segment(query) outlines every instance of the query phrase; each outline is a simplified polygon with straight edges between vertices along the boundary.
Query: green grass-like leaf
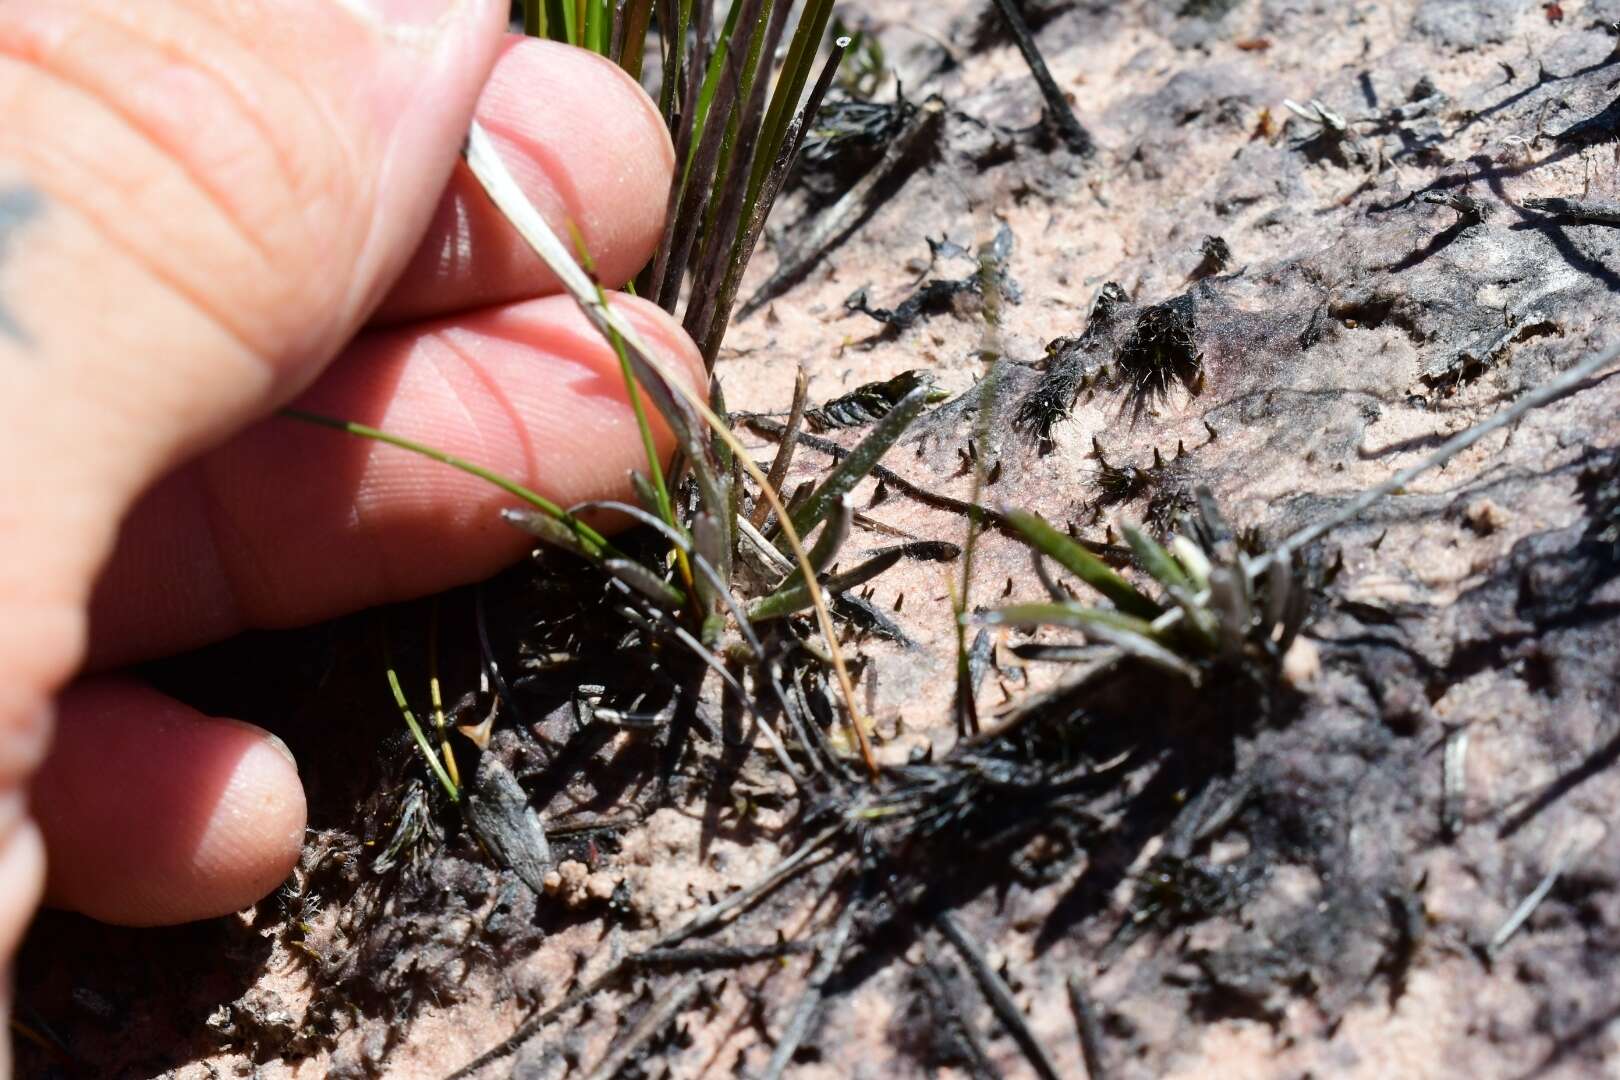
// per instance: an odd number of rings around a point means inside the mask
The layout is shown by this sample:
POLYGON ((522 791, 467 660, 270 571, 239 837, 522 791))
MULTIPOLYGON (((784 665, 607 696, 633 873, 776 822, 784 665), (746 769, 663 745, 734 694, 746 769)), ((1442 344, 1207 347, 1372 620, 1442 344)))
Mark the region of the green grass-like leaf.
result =
POLYGON ((432 748, 425 733, 408 704, 395 669, 390 665, 386 672, 388 681, 396 703, 400 710, 406 724, 430 768, 453 802, 460 802, 460 790, 447 773, 437 754, 432 748))
POLYGON ((827 517, 845 496, 863 480, 920 414, 930 398, 930 387, 920 386, 900 400, 891 411, 876 423, 868 434, 808 497, 802 506, 793 513, 792 524, 799 535, 804 535, 827 517))
POLYGON ((513 480, 484 467, 418 442, 365 425, 287 407, 280 414, 294 420, 334 429, 355 436, 391 445, 439 462, 479 478, 513 495, 555 521, 568 531, 578 545, 580 553, 597 560, 614 549, 603 535, 546 498, 513 480))
MULTIPOLYGON (((802 578, 797 581, 750 605, 746 612, 750 621, 757 622, 783 617, 811 607, 813 603, 809 587, 802 578)), ((848 571, 826 578, 821 587, 828 593, 837 593, 850 590, 882 574, 899 562, 904 553, 899 549, 890 549, 865 561, 848 571)))
POLYGON ((1196 685, 1202 677, 1197 668, 1163 643, 1161 633, 1146 620, 1114 611, 1084 607, 1074 604, 1032 603, 1011 606, 983 613, 974 618, 984 624, 1023 627, 1056 626, 1079 630, 1095 640, 1113 645, 1127 653, 1181 676, 1196 685))
POLYGON ((1164 610, 1090 552, 1036 514, 1020 510, 1007 511, 1006 517, 1032 547, 1054 560, 1110 600, 1122 612, 1152 621, 1164 610))

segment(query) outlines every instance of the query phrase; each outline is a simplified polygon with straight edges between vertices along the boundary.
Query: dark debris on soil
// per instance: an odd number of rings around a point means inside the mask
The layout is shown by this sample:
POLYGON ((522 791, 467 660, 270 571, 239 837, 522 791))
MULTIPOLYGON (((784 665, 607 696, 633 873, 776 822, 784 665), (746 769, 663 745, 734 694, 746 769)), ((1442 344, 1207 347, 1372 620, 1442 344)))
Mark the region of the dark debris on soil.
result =
MULTIPOLYGON (((1297 694, 1270 669, 1224 668, 1195 691, 1135 662, 1120 663, 1028 702, 1006 732, 889 769, 870 791, 829 772, 797 799, 749 759, 739 705, 702 696, 703 668, 626 621, 601 618, 605 581, 549 558, 484 587, 502 671, 500 732, 485 752, 541 811, 556 860, 611 867, 621 834, 663 806, 754 806, 787 811, 798 840, 835 834, 834 855, 760 913, 766 927, 811 894, 839 898, 800 946, 829 974, 799 999, 760 1004, 750 1022, 776 1037, 803 1013, 799 1062, 820 1054, 817 1020, 865 984, 889 980, 899 997, 887 1034, 920 1075, 942 1067, 995 1076, 1008 1038, 1042 1071, 1002 993, 1018 976, 953 943, 962 923, 979 939, 1028 934, 1042 974, 1134 963, 1122 993, 1098 1005, 1097 1025, 1123 1075, 1149 1075, 1166 1060, 1132 1003, 1151 999, 1203 1024, 1237 1017, 1281 1029, 1290 1002, 1307 997, 1331 1025, 1371 998, 1398 1003, 1431 936, 1481 934, 1431 925, 1421 865, 1440 845, 1454 845, 1493 889, 1534 885, 1491 854, 1620 763, 1620 737, 1598 724, 1583 742, 1560 726, 1563 706, 1611 717, 1619 710, 1620 453, 1594 447, 1574 466, 1488 478, 1492 497, 1511 505, 1540 485, 1571 484, 1582 520, 1520 538, 1447 608, 1353 596, 1325 567, 1332 556, 1376 547, 1387 529, 1456 519, 1474 492, 1388 504, 1315 553, 1308 570, 1325 693, 1297 694), (1557 774, 1497 819, 1448 838, 1437 810, 1436 706, 1449 690, 1485 675, 1514 681, 1533 702, 1530 737, 1568 751, 1557 774), (1190 927, 1225 927, 1221 947, 1189 944, 1190 927), (1012 912, 1046 896, 1042 917, 1016 925, 1012 912)), ((1386 452, 1368 432, 1387 411, 1440 411, 1540 382, 1617 306, 1620 242, 1613 228, 1528 214, 1506 192, 1530 164, 1445 154, 1445 137, 1482 122, 1546 137, 1553 156, 1613 136, 1613 66, 1604 29, 1571 28, 1570 65, 1507 73, 1501 88, 1451 88, 1438 135, 1386 112, 1318 125, 1302 142, 1242 143, 1199 198, 1190 235, 1240 239, 1247 228, 1299 230, 1298 255, 1232 269, 1231 245, 1204 243, 1193 279, 1148 297, 1103 283, 1085 320, 1047 345, 1041 367, 1007 364, 993 400, 971 391, 918 424, 919 446, 956 447, 981 406, 1025 435, 995 450, 1020 465, 1050 451, 1084 395, 1105 395, 1121 420, 1119 446, 1098 447, 1073 509, 1136 505, 1160 535, 1191 511, 1199 484, 1232 487, 1250 465, 1218 456, 1220 431, 1255 431, 1266 455, 1351 462, 1386 452), (1203 422, 1207 442, 1159 450, 1133 433, 1172 397, 1203 422), (1335 208, 1308 205, 1303 169, 1368 170, 1367 185, 1335 208), (1428 189, 1391 194, 1371 171, 1399 158, 1430 163, 1428 189)), ((139 935, 48 914, 34 930, 19 969, 23 1014, 85 1061, 119 1059, 125 1075, 157 1075, 227 1047, 259 1063, 336 1047, 331 1076, 379 1075, 418 1011, 462 1000, 479 977, 532 1010, 558 989, 505 978, 552 935, 587 917, 637 926, 635 898, 605 888, 581 911, 501 865, 435 789, 376 693, 378 616, 309 633, 255 636, 154 673, 203 708, 253 719, 294 716, 281 731, 310 769, 312 839, 288 887, 243 918, 139 935), (253 984, 270 962, 297 965, 314 990, 302 1013, 253 984), (148 1049, 136 1058, 117 1047, 135 1034, 148 1049), (291 685, 319 687, 309 700, 288 700, 291 685), (274 669, 260 686, 240 674, 274 669)), ((1561 981, 1560 965, 1605 973, 1620 943, 1614 833, 1550 889, 1540 918, 1574 942, 1514 961, 1547 1002, 1533 1029, 1556 1040, 1546 1063, 1592 1062, 1593 1028, 1616 1015, 1591 984, 1561 981)), ((1191 62, 1126 111, 1124 165, 1151 183, 1196 139, 1225 138, 1262 98, 1249 79, 1191 62)), ((836 104, 813 143, 803 183, 820 206, 868 174, 913 112, 854 100, 836 104)), ((988 290, 1013 300, 1009 231, 961 278, 926 278, 891 309, 851 302, 894 338, 988 290)), ((1437 49, 1479 51, 1509 39, 1527 4, 1423 0, 1411 30, 1437 49)), ((780 670, 805 728, 796 749, 825 744, 837 715, 827 678, 782 636, 780 670)), ((1200 1, 1157 8, 1185 50, 1228 34, 1243 4, 1200 1)), ((1026 4, 1029 24, 1053 36, 1117 25, 1108 4, 1026 4)), ((1327 512, 1336 500, 1304 490, 1256 515, 1273 538, 1327 512)), ((633 1022, 656 1019, 661 988, 705 999, 708 986, 624 968, 622 982, 638 987, 633 1022)), ((868 387, 822 406, 825 427, 879 419, 895 397, 868 387)), ((385 617, 404 670, 423 670, 420 604, 385 617)), ((995 139, 998 150, 969 164, 952 149, 942 163, 985 184, 1032 144, 995 139)), ((447 667, 447 683, 477 686, 480 651, 463 643, 447 667)), ((681 1029, 670 1016, 640 1044, 638 1062, 679 1047, 681 1029)), ((767 957, 727 940, 698 967, 767 957)), ((563 1049, 517 1042, 505 1049, 536 1069, 563 1049)), ((1335 5, 1262 4, 1276 18, 1307 7, 1317 33, 1335 5)), ((472 595, 447 598, 439 618, 471 626, 472 595)), ((1416 78, 1398 73, 1402 98, 1434 102, 1416 78)), ((33 1075, 66 1075, 39 1058, 33 1075)))

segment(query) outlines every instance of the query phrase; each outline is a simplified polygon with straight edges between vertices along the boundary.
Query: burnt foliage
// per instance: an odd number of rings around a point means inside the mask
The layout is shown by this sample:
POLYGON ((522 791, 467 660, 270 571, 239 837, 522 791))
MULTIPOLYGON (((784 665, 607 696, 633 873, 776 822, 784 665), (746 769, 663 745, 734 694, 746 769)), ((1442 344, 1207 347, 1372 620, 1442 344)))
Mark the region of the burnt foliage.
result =
POLYGON ((1013 419, 1014 426, 1035 436, 1043 450, 1050 449, 1052 426, 1070 415, 1078 394, 1105 363, 1105 344, 1114 325, 1116 313, 1129 302, 1125 292, 1117 283, 1107 282, 1102 286, 1093 302, 1085 331, 1077 337, 1060 337, 1047 344, 1045 367, 1036 385, 1018 404, 1013 419))
POLYGON ((920 386, 932 385, 933 379, 929 373, 914 368, 887 380, 864 384, 849 393, 830 400, 805 412, 805 420, 815 431, 862 426, 872 423, 888 414, 902 398, 920 386))
MULTIPOLYGON (((1022 290, 1006 269, 1015 242, 1011 230, 1003 223, 992 241, 979 249, 976 271, 960 278, 929 277, 919 284, 910 295, 893 308, 872 307, 866 288, 858 290, 845 301, 845 310, 865 315, 885 325, 885 336, 908 329, 921 320, 955 311, 965 297, 980 303, 1019 303, 1022 298, 1022 290)), ((947 240, 937 242, 930 240, 931 265, 942 257, 961 257, 969 254, 966 249, 947 240)))
POLYGON ((1121 341, 1115 357, 1127 387, 1128 398, 1137 412, 1168 395, 1173 385, 1179 382, 1195 392, 1201 385, 1203 358, 1197 339, 1196 306, 1191 294, 1183 294, 1140 311, 1121 341))
POLYGON ((790 182, 804 189, 816 204, 829 203, 840 196, 879 162, 893 140, 908 125, 917 107, 898 94, 895 101, 886 103, 871 101, 840 93, 829 95, 803 143, 798 167, 790 182))

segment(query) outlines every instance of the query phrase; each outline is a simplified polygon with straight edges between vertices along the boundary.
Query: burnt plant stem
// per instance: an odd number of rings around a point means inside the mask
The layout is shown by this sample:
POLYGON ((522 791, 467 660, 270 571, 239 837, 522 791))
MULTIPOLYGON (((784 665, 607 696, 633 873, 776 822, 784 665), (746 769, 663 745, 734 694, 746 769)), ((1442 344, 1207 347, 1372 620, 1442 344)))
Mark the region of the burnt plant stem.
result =
POLYGON ((1077 1033, 1087 1073, 1087 1080, 1107 1080, 1108 1075, 1101 1024, 1077 974, 1071 974, 1066 981, 1067 994, 1076 1025, 1077 1033))
POLYGON ((940 99, 932 98, 919 106, 909 125, 891 144, 883 159, 835 204, 819 217, 793 251, 784 254, 777 270, 737 312, 736 319, 742 320, 805 278, 826 255, 851 235, 877 207, 879 194, 917 162, 923 151, 936 142, 942 126, 945 109, 940 99))
POLYGON ((1529 196, 1521 202, 1524 207, 1553 216, 1591 222, 1620 225, 1620 201, 1529 196))
POLYGON ((698 976, 690 976, 678 984, 673 991, 654 995, 645 1015, 637 1021, 629 1033, 614 1041, 612 1047, 590 1076, 590 1080, 613 1080, 620 1075, 636 1054, 671 1023, 692 1001, 700 987, 698 976))
POLYGON ((961 929, 948 913, 940 912, 934 919, 935 924, 961 955, 992 1008, 1022 1051, 1037 1075, 1044 1080, 1059 1080, 1059 1074, 1039 1042, 1030 1030, 1006 983, 990 964, 983 952, 961 929))
MULTIPOLYGON (((774 490, 780 490, 790 467, 795 446, 802 429, 808 396, 808 378, 802 366, 796 372, 794 393, 788 419, 783 431, 766 480, 774 490)), ((750 523, 756 528, 763 526, 769 513, 769 505, 762 498, 750 518, 750 523)))
MULTIPOLYGON (((925 959, 922 969, 931 986, 936 1008, 945 1013, 945 1021, 954 1031, 960 1041, 975 1080, 998 1080, 1000 1075, 993 1066, 980 1034, 962 1012, 954 998, 953 987, 947 979, 946 970, 940 961, 925 959)), ((949 968, 952 978, 960 977, 953 965, 949 968)))
POLYGON ((676 948, 655 948, 635 955, 630 959, 636 966, 654 968, 702 967, 706 969, 741 966, 814 951, 814 943, 806 941, 781 941, 762 945, 676 948))
POLYGON ((739 914, 808 867, 820 861, 812 859, 834 835, 837 828, 828 828, 802 845, 792 854, 783 859, 763 878, 751 886, 730 895, 702 911, 659 943, 660 948, 672 947, 694 936, 708 932, 739 914))
MULTIPOLYGON (((968 516, 979 515, 982 521, 1012 535, 1017 535, 1005 516, 987 506, 953 498, 929 490, 910 481, 882 465, 875 465, 868 474, 921 503, 940 509, 968 516)), ((850 450, 832 441, 802 431, 797 438, 798 443, 842 461, 850 455, 850 450)), ((767 436, 781 437, 787 429, 781 423, 762 416, 733 414, 741 424, 767 436)))
POLYGON ((763 1080, 780 1080, 798 1047, 809 1032, 821 1007, 824 989, 837 967, 849 942, 858 905, 854 897, 850 897, 809 975, 806 986, 788 1022, 762 1075, 763 1080))
POLYGON ((1051 74, 1028 26, 1017 6, 1017 0, 994 0, 1000 11, 1043 96, 1049 120, 1055 125, 1066 146, 1077 156, 1087 157, 1095 152, 1095 144, 1091 135, 1081 124, 1051 74))

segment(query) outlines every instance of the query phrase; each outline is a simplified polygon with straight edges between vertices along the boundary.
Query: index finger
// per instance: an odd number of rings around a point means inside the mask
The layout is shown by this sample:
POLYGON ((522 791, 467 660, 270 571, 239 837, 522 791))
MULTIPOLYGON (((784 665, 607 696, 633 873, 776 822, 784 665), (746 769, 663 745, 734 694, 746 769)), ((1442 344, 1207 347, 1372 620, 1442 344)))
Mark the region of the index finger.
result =
MULTIPOLYGON (((650 97, 614 63, 584 50, 552 42, 512 36, 507 43, 479 100, 476 114, 526 194, 560 237, 576 236, 606 287, 621 287, 650 259, 661 235, 675 159, 668 132, 650 97)), ((392 324, 556 293, 560 284, 492 204, 464 163, 458 163, 423 241, 374 321, 392 324)))

